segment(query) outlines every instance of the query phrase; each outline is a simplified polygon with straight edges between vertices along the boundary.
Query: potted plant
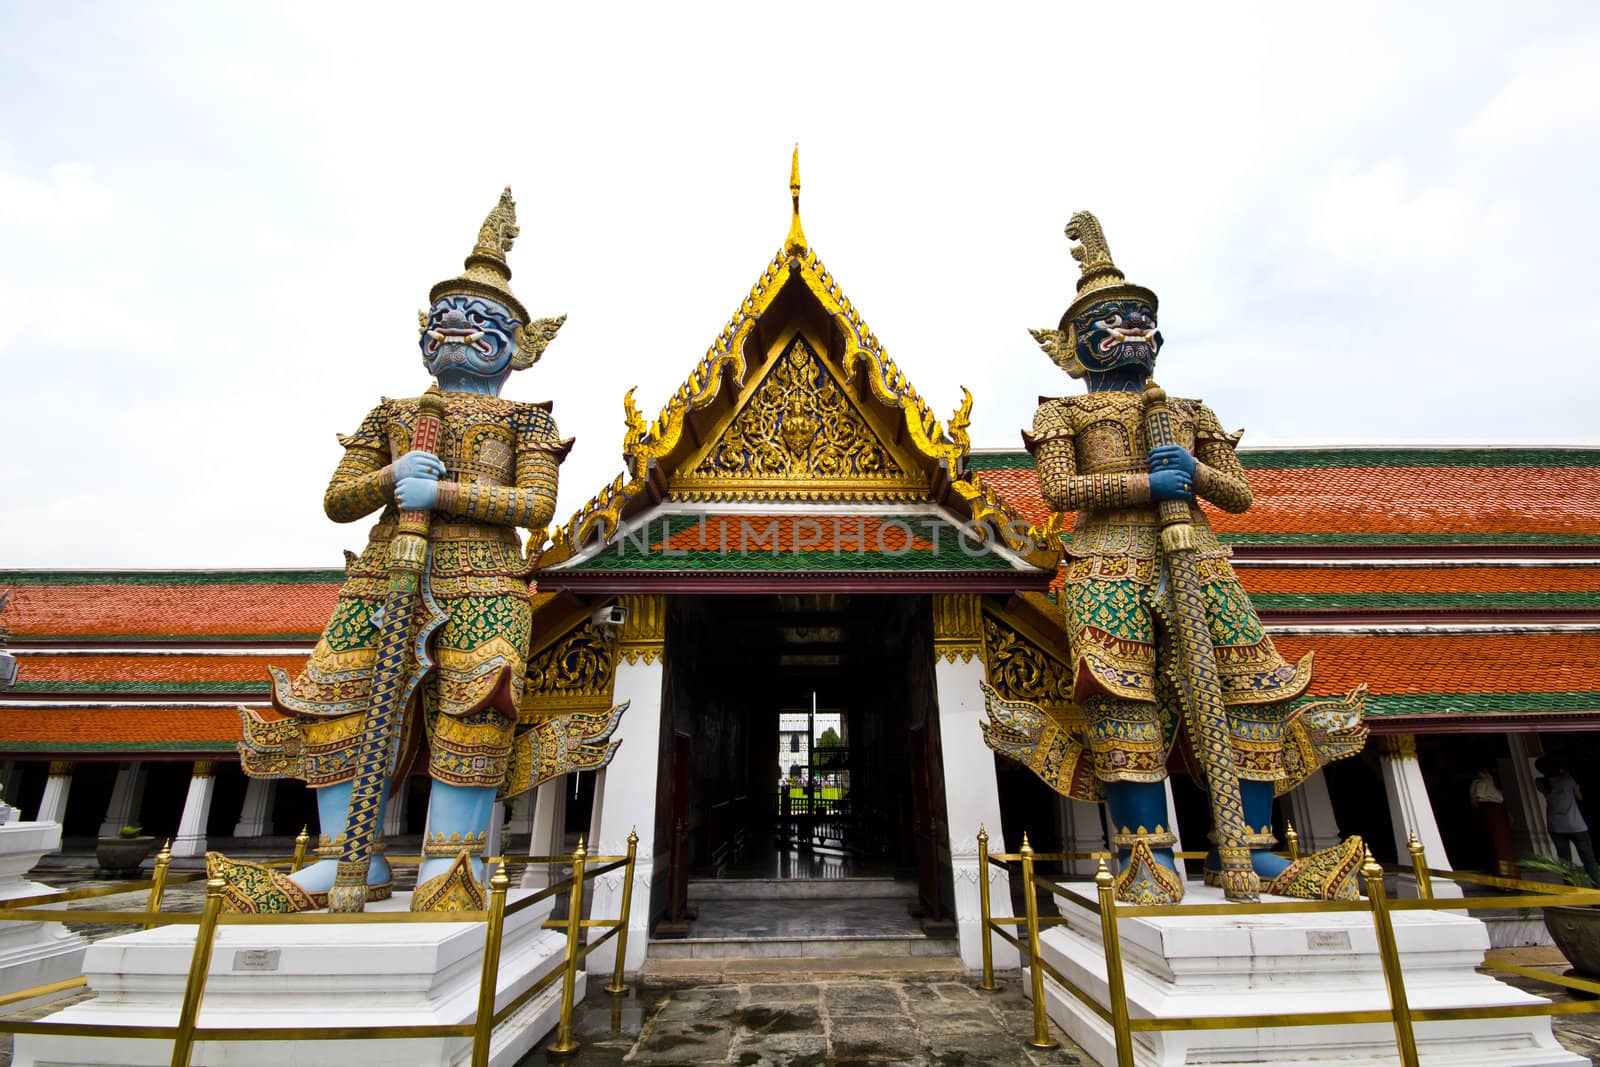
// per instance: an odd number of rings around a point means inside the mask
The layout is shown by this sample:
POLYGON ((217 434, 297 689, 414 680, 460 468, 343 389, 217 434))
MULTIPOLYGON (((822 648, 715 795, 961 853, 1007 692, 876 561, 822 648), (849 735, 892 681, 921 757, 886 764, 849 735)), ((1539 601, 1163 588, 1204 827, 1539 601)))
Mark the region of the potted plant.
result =
MULTIPOLYGON (((1543 908, 1545 924, 1555 943, 1578 974, 1587 977, 1600 977, 1600 907, 1584 906, 1556 906, 1543 908)), ((1534 856, 1518 861, 1525 871, 1555 876, 1568 886, 1584 889, 1595 889, 1595 884, 1584 869, 1568 859, 1543 856, 1534 856)))
POLYGON ((97 841, 96 856, 101 875, 109 877, 138 877, 142 863, 154 849, 157 838, 144 835, 141 827, 129 825, 122 827, 116 836, 100 836, 97 841))

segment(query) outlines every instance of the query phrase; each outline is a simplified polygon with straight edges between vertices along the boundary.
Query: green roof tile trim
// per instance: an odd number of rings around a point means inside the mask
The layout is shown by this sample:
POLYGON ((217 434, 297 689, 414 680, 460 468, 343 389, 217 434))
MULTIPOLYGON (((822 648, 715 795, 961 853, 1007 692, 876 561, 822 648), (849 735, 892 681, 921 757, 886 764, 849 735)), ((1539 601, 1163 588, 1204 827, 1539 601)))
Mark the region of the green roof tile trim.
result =
POLYGON ((249 644, 292 643, 308 643, 317 641, 321 635, 316 632, 299 633, 249 634, 60 634, 45 634, 29 633, 22 635, 13 634, 9 640, 11 645, 45 643, 103 646, 140 644, 169 644, 173 645, 241 643, 249 644))
MULTIPOLYGON (((675 515, 652 521, 642 551, 639 538, 619 538, 596 556, 563 570, 568 573, 596 571, 658 572, 692 571, 698 575, 725 573, 809 573, 813 572, 888 573, 1014 571, 1007 559, 988 551, 972 555, 960 548, 958 528, 950 522, 925 515, 838 516, 846 533, 854 532, 848 524, 859 518, 873 518, 885 524, 902 523, 919 539, 930 542, 930 548, 909 548, 900 552, 879 550, 871 533, 863 537, 868 551, 856 551, 769 549, 770 523, 812 518, 805 515, 718 516, 750 521, 750 537, 743 552, 731 546, 724 553, 712 533, 708 549, 674 549, 670 555, 654 547, 669 537, 699 526, 700 515, 675 515)), ((831 515, 817 520, 825 536, 832 536, 831 515)), ((896 533, 894 544, 905 534, 896 533)))
POLYGON ((0 742, 0 752, 4 753, 29 751, 48 752, 215 752, 236 751, 240 738, 219 738, 213 741, 114 741, 104 742, 62 741, 0 742))
MULTIPOLYGON (((1383 546, 1482 545, 1544 545, 1577 546, 1600 545, 1600 534, 1518 533, 1396 534, 1362 534, 1338 532, 1294 533, 1252 533, 1218 533, 1218 540, 1225 545, 1304 546, 1375 545, 1383 546)), ((1063 545, 1071 545, 1071 531, 1060 534, 1063 545)))
POLYGON ((1313 594, 1295 593, 1251 594, 1251 599, 1258 610, 1412 608, 1475 608, 1486 607, 1559 609, 1564 608, 1600 608, 1600 592, 1561 592, 1527 593, 1496 592, 1492 593, 1447 593, 1403 594, 1375 593, 1313 594))
MULTIPOLYGON (((271 691, 270 680, 264 677, 261 681, 217 682, 114 681, 20 681, 9 688, 8 693, 48 692, 65 693, 150 694, 266 693, 271 691)), ((26 664, 24 659, 23 673, 25 678, 26 664)))
POLYGON ((197 586, 218 585, 340 585, 346 580, 343 570, 291 569, 287 570, 236 570, 156 571, 132 570, 78 571, 0 570, 0 586, 87 585, 197 586))
MULTIPOLYGON (((1543 448, 1510 447, 1504 448, 1467 447, 1463 448, 1420 447, 1416 448, 1373 447, 1369 448, 1285 449, 1241 449, 1237 455, 1246 469, 1294 469, 1392 467, 1600 467, 1600 448, 1559 447, 1543 448)), ((968 458, 968 469, 980 471, 998 469, 1035 469, 1032 455, 1023 450, 975 453, 968 458)))
POLYGON ((1396 716, 1468 717, 1478 715, 1533 714, 1559 712, 1600 712, 1600 691, 1577 692, 1368 694, 1366 706, 1367 716, 1373 719, 1396 716))

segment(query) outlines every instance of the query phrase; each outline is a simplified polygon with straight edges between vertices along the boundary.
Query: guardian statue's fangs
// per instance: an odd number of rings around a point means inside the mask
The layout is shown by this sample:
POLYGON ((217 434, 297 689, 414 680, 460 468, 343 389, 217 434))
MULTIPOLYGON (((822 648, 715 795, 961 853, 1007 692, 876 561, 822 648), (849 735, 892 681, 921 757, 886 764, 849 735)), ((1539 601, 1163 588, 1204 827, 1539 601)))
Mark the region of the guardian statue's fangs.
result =
POLYGON ((484 906, 482 853, 494 803, 562 773, 605 766, 621 741, 609 741, 623 708, 597 715, 573 714, 519 728, 518 712, 531 636, 529 571, 516 530, 525 527, 540 543, 556 502, 558 470, 572 443, 560 438, 548 405, 503 400, 498 395, 511 372, 534 364, 565 318, 533 320, 511 291, 506 255, 519 231, 509 187, 483 223, 463 274, 433 286, 429 310, 420 314, 422 361, 436 382, 420 399, 382 399, 350 437, 323 501, 328 517, 343 523, 381 512, 363 554, 350 564, 334 613, 303 672, 293 680, 275 668, 271 713, 243 709, 242 766, 251 777, 299 777, 315 789, 322 834, 316 863, 292 875, 210 853, 207 868, 227 882, 227 902, 239 911, 361 910, 365 902, 389 896, 393 880, 380 841, 386 800, 425 748, 432 788, 422 860, 412 910, 480 910, 484 906))
POLYGON ((1032 333, 1062 370, 1087 382, 1087 395, 1042 400, 1025 443, 1036 459, 1044 500, 1055 512, 1077 511, 1060 592, 1071 648, 1074 699, 1086 715, 1086 737, 1073 737, 1032 705, 1006 701, 989 689, 985 738, 993 749, 1027 764, 1055 789, 1076 799, 1107 799, 1121 862, 1115 892, 1123 903, 1171 903, 1183 896, 1163 785, 1170 760, 1179 757, 1207 790, 1215 844, 1205 860, 1205 881, 1222 886, 1229 900, 1253 900, 1260 892, 1314 898, 1355 898, 1363 847, 1359 838, 1294 862, 1273 854, 1271 802, 1331 760, 1358 752, 1365 740, 1363 686, 1341 699, 1290 707, 1311 681, 1312 655, 1288 665, 1273 647, 1196 498, 1233 513, 1251 505, 1251 489, 1234 451, 1240 435, 1225 432, 1212 410, 1197 400, 1170 398, 1150 380, 1163 339, 1156 326, 1157 295, 1128 281, 1114 264, 1096 217, 1080 211, 1065 228, 1082 270, 1075 298, 1056 329, 1032 333))

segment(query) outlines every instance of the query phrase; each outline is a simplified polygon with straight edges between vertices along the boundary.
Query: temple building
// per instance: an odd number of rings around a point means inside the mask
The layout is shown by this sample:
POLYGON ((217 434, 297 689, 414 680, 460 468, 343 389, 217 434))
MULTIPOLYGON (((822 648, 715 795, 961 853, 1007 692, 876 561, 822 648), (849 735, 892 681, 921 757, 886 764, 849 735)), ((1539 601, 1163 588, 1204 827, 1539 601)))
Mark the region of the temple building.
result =
MULTIPOLYGON (((1074 723, 1065 629, 1054 596, 1066 533, 1044 505, 1029 454, 970 447, 970 394, 941 420, 887 353, 800 230, 798 206, 788 238, 679 388, 651 419, 627 395, 623 468, 539 548, 526 716, 629 702, 614 763, 583 781, 554 781, 508 805, 509 834, 536 854, 563 850, 569 831, 614 854, 636 826, 641 847, 630 968, 664 942, 646 936, 660 925, 694 937, 695 885, 752 871, 749 856, 810 850, 846 858, 839 868, 914 872, 922 928, 970 963, 977 959, 977 832, 985 826, 996 850, 1028 838, 1038 850, 1103 850, 1108 839, 1099 806, 1065 800, 982 744, 980 680, 1074 723), (819 713, 838 723, 838 745, 814 749, 819 713)), ((1494 866, 1468 790, 1482 767, 1495 772, 1522 855, 1551 852, 1533 761, 1557 753, 1599 797, 1600 791, 1600 448, 1478 447, 1241 448, 1255 502, 1243 515, 1207 510, 1272 638, 1289 661, 1317 650, 1312 693, 1333 696, 1365 682, 1372 739, 1362 756, 1331 765, 1277 805, 1278 833, 1291 820, 1308 850, 1360 832, 1381 861, 1393 861, 1414 831, 1435 866, 1494 866)), ((18 683, 0 693, 0 775, 7 800, 81 838, 136 824, 196 856, 211 838, 292 835, 316 815, 300 782, 247 780, 238 768, 239 705, 266 707, 269 665, 297 672, 331 613, 342 572, 264 569, 243 571, 0 571, 9 644, 21 663, 18 683)), ((1169 800, 1183 847, 1201 847, 1208 817, 1201 792, 1179 777, 1169 800)), ((403 787, 387 812, 389 833, 420 832, 423 809, 403 787)))

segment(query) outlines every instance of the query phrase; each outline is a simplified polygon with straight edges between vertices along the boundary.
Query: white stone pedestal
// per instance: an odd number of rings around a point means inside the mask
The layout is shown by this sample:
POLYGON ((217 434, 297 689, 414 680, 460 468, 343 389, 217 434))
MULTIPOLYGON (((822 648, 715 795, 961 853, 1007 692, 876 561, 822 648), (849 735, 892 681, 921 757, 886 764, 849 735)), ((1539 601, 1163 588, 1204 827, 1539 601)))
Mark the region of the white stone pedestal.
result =
MULTIPOLYGON (((1201 1016, 1387 1009, 1388 1002, 1371 915, 1359 912, 1325 914, 1125 918, 1119 924, 1130 1017, 1180 1019, 1201 1016)), ((1219 1030, 1186 1029, 1134 1035, 1136 1063, 1142 1067, 1271 1065, 1277 1067, 1386 1067, 1398 1062, 1393 1026, 1386 1023, 1219 1030)), ((1541 999, 1476 972, 1489 943, 1483 924, 1460 913, 1392 912, 1409 1004, 1413 1009, 1538 1003, 1541 999)), ((1589 1059, 1567 1052, 1553 1039, 1548 1017, 1415 1024, 1415 1034, 1422 1064, 1483 1067, 1587 1067, 1589 1059)), ((1067 924, 1041 933, 1041 956, 1101 1003, 1109 1003, 1099 917, 1058 897, 1067 924)), ((1047 976, 1046 991, 1049 1015, 1102 1066, 1116 1063, 1111 1028, 1047 976)), ((1222 891, 1190 882, 1185 903, 1222 903, 1222 891)), ((1082 894, 1093 899, 1093 886, 1086 884, 1082 894)))
MULTIPOLYGON (((87 942, 58 923, 0 922, 0 995, 79 976, 87 942)), ((30 821, 0 824, 0 902, 55 891, 50 887, 24 878, 45 853, 58 851, 61 828, 58 823, 30 821)))
MULTIPOLYGON (((270 1029, 283 1027, 460 1024, 470 1021, 476 1010, 484 934, 482 923, 368 924, 219 926, 198 1025, 270 1029)), ((84 963, 95 998, 54 1013, 49 1020, 114 1024, 176 1025, 197 928, 169 926, 92 943, 84 963)), ((470 1037, 375 1040, 326 1040, 198 1042, 192 1062, 209 1067, 433 1067, 455 1067, 470 1061, 470 1037)), ((69 1065, 167 1065, 172 1041, 17 1035, 13 1063, 18 1067, 69 1065)), ((564 961, 565 934, 541 929, 551 900, 507 918, 495 1002, 502 1006, 564 961)), ((557 1026, 562 982, 559 977, 495 1031, 490 1064, 511 1067, 557 1026)), ((407 910, 410 894, 369 906, 369 911, 407 910)), ((585 974, 578 972, 576 999, 585 993, 585 974)), ((513 890, 508 904, 530 894, 513 890)))

